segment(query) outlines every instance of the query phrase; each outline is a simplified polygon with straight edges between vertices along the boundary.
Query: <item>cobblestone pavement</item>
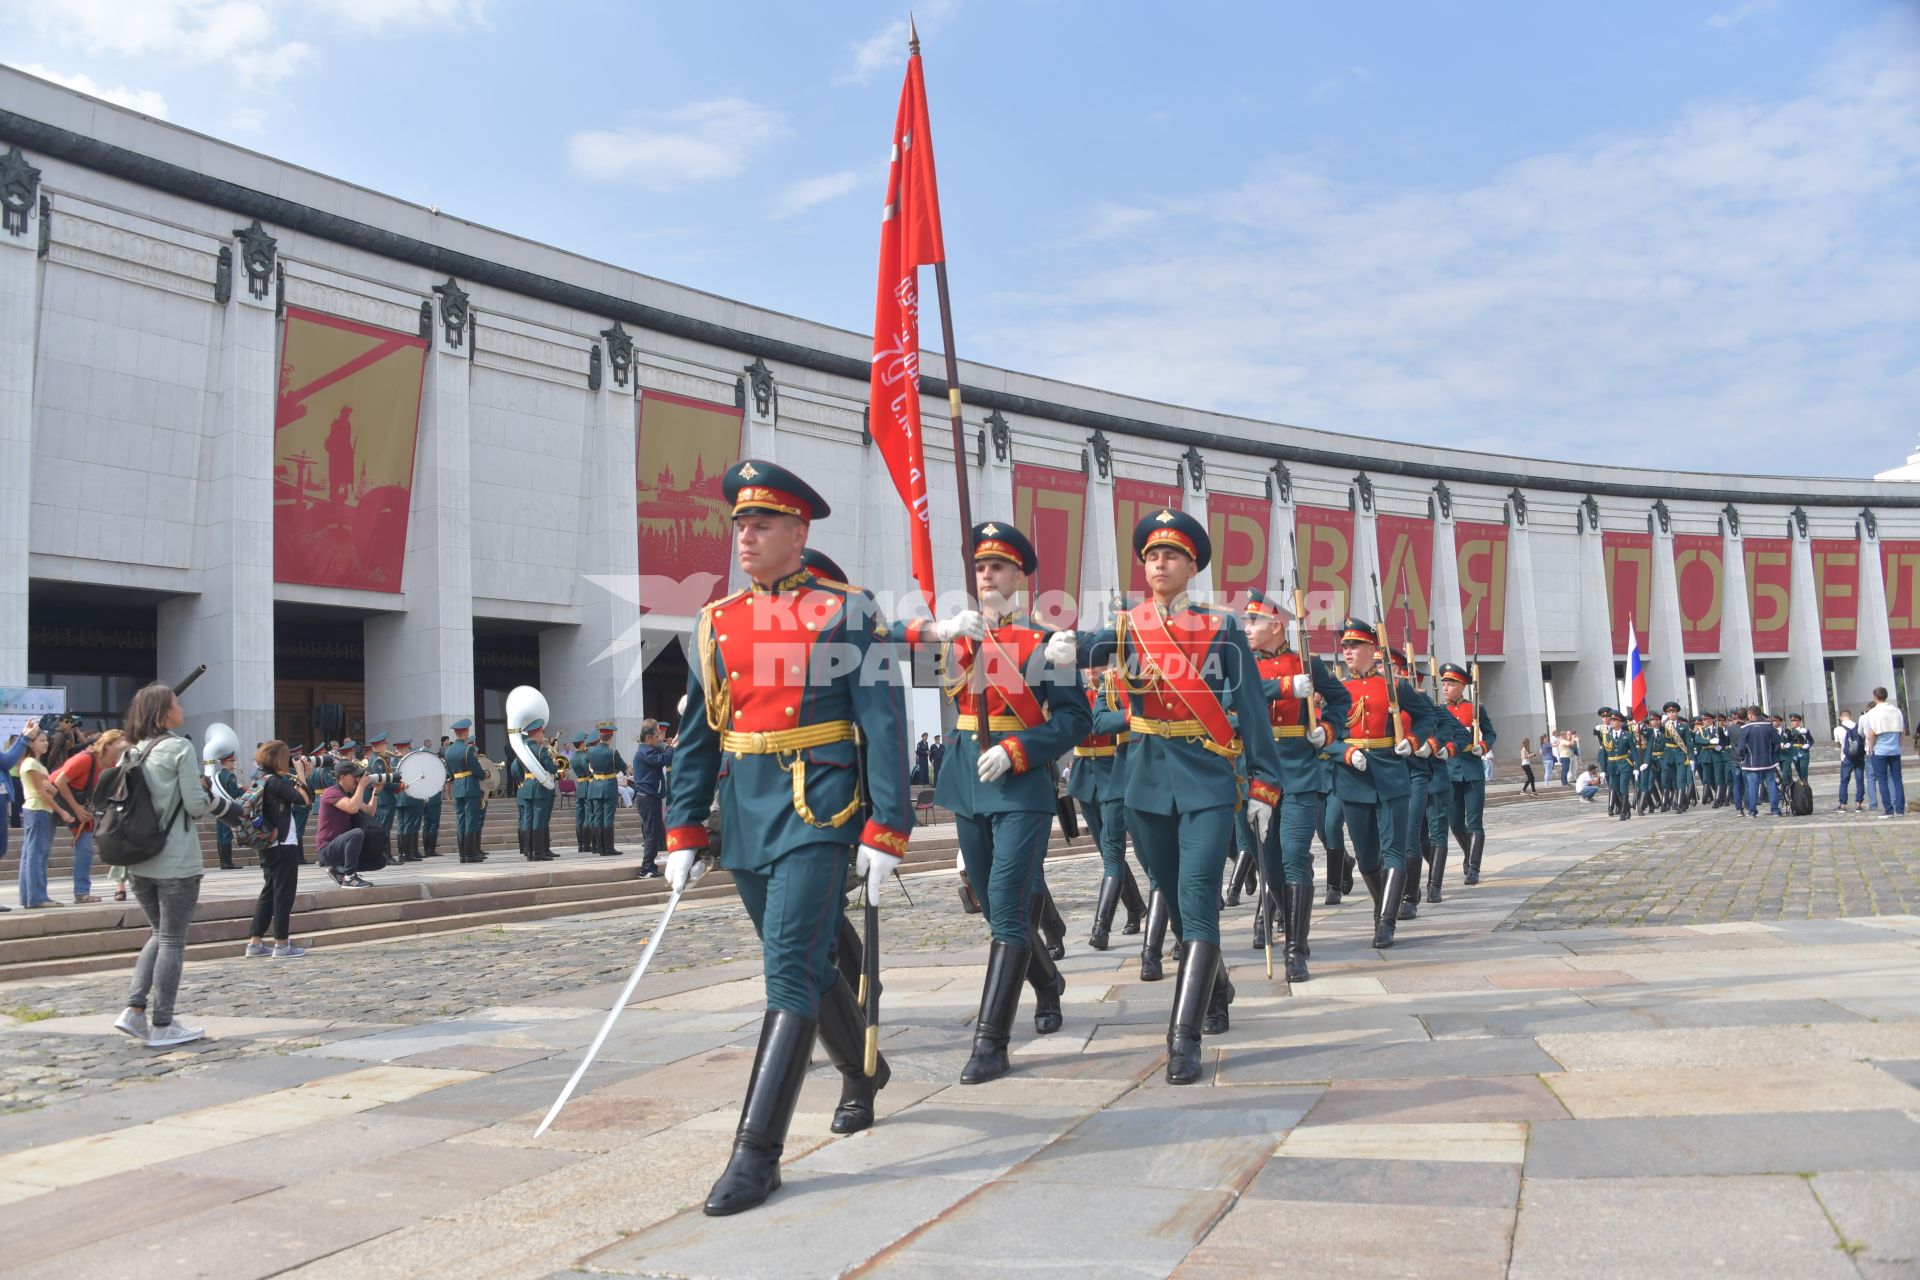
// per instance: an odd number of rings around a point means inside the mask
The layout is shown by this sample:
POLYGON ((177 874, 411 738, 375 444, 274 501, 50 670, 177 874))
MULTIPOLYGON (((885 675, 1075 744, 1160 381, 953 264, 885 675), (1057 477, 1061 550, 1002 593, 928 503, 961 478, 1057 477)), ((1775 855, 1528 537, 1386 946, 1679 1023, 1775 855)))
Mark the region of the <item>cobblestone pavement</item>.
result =
MULTIPOLYGON (((270 1019, 290 1012, 316 1024, 305 1039, 312 1043, 365 1034, 368 1027, 411 1025, 491 1007, 530 1003, 626 979, 659 912, 653 909, 573 917, 316 951, 297 961, 221 959, 189 963, 177 998, 181 1018, 189 1024, 206 1015, 270 1019)), ((0 1039, 0 1114, 72 1091, 108 1088, 258 1054, 287 1053, 285 1043, 230 1038, 195 1044, 159 1057, 126 1039, 77 1044, 69 1034, 32 1032, 36 1020, 118 1011, 125 999, 125 973, 0 985, 0 1011, 20 1024, 0 1039)), ((883 939, 888 957, 981 944, 986 934, 980 919, 963 913, 950 874, 906 878, 911 905, 897 883, 889 887, 883 910, 883 939)), ((651 971, 668 974, 757 958, 760 950, 747 915, 737 900, 681 907, 651 971)), ((1063 914, 1083 920, 1090 914, 1100 878, 1097 857, 1071 854, 1049 862, 1049 881, 1063 914)))
POLYGON ((1635 817, 1623 829, 1632 833, 1637 823, 1645 833, 1577 865, 1531 896, 1501 927, 1528 930, 1847 918, 1920 912, 1920 818, 1881 820, 1870 814, 1819 812, 1805 818, 1742 818, 1724 809, 1700 811, 1651 823, 1635 817))

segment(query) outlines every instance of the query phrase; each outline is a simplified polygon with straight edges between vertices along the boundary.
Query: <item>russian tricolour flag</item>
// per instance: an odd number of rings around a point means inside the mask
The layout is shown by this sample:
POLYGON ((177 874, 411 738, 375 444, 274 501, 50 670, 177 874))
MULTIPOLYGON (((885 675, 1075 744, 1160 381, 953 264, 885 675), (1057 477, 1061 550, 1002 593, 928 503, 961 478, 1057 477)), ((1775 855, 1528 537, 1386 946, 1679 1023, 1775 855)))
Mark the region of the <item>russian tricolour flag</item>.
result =
POLYGON ((1628 640, 1628 677, 1631 719, 1638 721, 1645 720, 1648 714, 1645 672, 1633 622, 1630 617, 1628 640))

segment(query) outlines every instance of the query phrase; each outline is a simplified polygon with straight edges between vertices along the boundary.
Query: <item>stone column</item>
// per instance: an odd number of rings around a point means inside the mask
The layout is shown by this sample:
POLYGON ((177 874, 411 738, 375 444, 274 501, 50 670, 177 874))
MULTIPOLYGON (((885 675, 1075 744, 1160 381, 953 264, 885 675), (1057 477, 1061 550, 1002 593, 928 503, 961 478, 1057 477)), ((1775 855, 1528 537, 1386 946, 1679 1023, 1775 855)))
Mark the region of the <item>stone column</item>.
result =
POLYGON ((642 647, 641 591, 635 495, 638 411, 631 339, 617 323, 602 333, 605 374, 589 405, 582 459, 580 501, 582 516, 574 597, 582 619, 579 625, 545 629, 540 635, 543 688, 558 724, 585 728, 606 717, 620 721, 629 742, 644 715, 672 718, 674 706, 644 707, 639 677, 646 660, 661 645, 679 643, 672 628, 648 630, 642 647))
POLYGON ((472 331, 466 292, 452 279, 435 287, 437 306, 426 363, 403 575, 404 612, 371 618, 365 624, 366 703, 369 729, 420 740, 423 735, 441 736, 452 719, 475 716, 470 533, 470 384, 472 331))
MULTIPOLYGON (((1386 603, 1375 595, 1374 584, 1380 576, 1377 529, 1371 480, 1363 474, 1355 477, 1349 491, 1349 500, 1354 516, 1349 612, 1374 623, 1381 621, 1386 603)), ((1391 643, 1390 637, 1381 637, 1383 642, 1391 643)))
POLYGON ((1697 663, 1701 696, 1708 710, 1717 712, 1754 704, 1759 700, 1743 543, 1737 510, 1729 506, 1720 518, 1723 538, 1718 658, 1697 663))
POLYGON ((1788 654, 1769 670, 1773 706, 1769 709, 1785 716, 1798 711, 1817 742, 1827 741, 1831 728, 1816 584, 1804 512, 1796 509, 1789 523, 1790 544, 1791 600, 1788 628, 1788 654))
MULTIPOLYGON (((1508 524, 1507 571, 1504 584, 1503 655, 1498 675, 1489 678, 1488 713, 1496 718, 1496 730, 1504 737, 1510 731, 1538 738, 1539 727, 1546 727, 1546 700, 1526 496, 1515 489, 1506 499, 1506 519, 1508 524)), ((1556 728, 1569 727, 1584 735, 1592 723, 1591 714, 1598 708, 1555 704, 1556 728)))
MULTIPOLYGON (((1205 462, 1197 447, 1190 447, 1184 455, 1181 470, 1184 485, 1183 500, 1185 512, 1198 522, 1202 529, 1209 529, 1208 501, 1205 480, 1205 462)), ((1189 595, 1196 602, 1206 603, 1214 599, 1214 569, 1210 558, 1208 567, 1197 572, 1189 585, 1189 595)))
POLYGON ((1585 738, 1583 749, 1591 746, 1589 734, 1599 706, 1619 706, 1622 697, 1616 677, 1602 537, 1598 522, 1597 503, 1582 507, 1578 555, 1579 603, 1578 656, 1562 685, 1556 668, 1556 693, 1564 688, 1564 702, 1557 708, 1563 721, 1579 730, 1585 738))
MULTIPOLYGON (((1437 494, 1433 501, 1434 523, 1433 563, 1430 572, 1430 634, 1427 649, 1443 661, 1459 661, 1463 666, 1472 656, 1472 641, 1467 634, 1461 608, 1457 548, 1451 500, 1442 501, 1437 494)), ((1492 668, 1485 674, 1490 686, 1503 682, 1492 668)), ((1486 693, 1490 715, 1498 698, 1490 689, 1486 693)))
POLYGON ((221 320, 221 341, 198 483, 200 502, 193 552, 194 578, 199 594, 165 599, 157 610, 157 660, 160 679, 173 680, 203 662, 209 669, 182 699, 186 731, 200 741, 211 721, 229 722, 241 741, 243 766, 254 743, 273 737, 275 704, 273 484, 275 411, 278 360, 273 237, 258 222, 236 233, 230 247, 235 263, 231 293, 221 320))
POLYGON ((1671 523, 1663 502, 1656 502, 1651 519, 1650 595, 1648 633, 1652 657, 1646 664, 1650 713, 1657 714, 1660 706, 1669 699, 1680 703, 1685 714, 1692 715, 1688 685, 1671 523))
POLYGON ((1108 624, 1115 594, 1124 588, 1117 578, 1119 554, 1114 518, 1114 503, 1111 447, 1103 433, 1096 432, 1088 444, 1090 459, 1086 514, 1087 536, 1083 539, 1082 586, 1080 605, 1080 625, 1082 629, 1091 629, 1108 624))
MULTIPOLYGON (((986 419, 986 444, 982 466, 974 473, 976 482, 971 493, 973 521, 979 523, 992 519, 1012 520, 1014 511, 1012 469, 1015 460, 1010 426, 996 409, 986 419)), ((964 542, 970 531, 963 529, 961 535, 964 542)), ((973 445, 977 435, 967 443, 973 445)))
POLYGON ((0 685, 25 685, 28 665, 28 593, 33 422, 33 390, 39 319, 39 241, 44 229, 38 203, 38 172, 15 146, 0 157, 0 175, 25 185, 26 203, 22 210, 7 209, 0 233, 0 685))
POLYGON ((1856 527, 1860 577, 1857 606, 1857 649, 1854 656, 1835 660, 1835 684, 1840 706, 1860 714, 1869 703, 1873 688, 1895 689, 1890 623, 1876 524, 1870 512, 1864 512, 1856 527))

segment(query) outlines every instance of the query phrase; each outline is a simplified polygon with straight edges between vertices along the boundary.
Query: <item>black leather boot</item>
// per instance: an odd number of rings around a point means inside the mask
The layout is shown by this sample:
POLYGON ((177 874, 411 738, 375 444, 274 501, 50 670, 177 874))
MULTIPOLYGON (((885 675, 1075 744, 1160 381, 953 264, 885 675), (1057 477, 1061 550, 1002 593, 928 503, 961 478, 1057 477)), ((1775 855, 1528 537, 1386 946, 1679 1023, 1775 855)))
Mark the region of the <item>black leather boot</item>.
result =
POLYGON ((1216 964, 1217 970, 1202 1028, 1204 1035, 1223 1034, 1230 1030, 1229 1006, 1236 994, 1229 977, 1223 954, 1216 950, 1216 964))
POLYGON ((542 827, 537 834, 540 854, 542 861, 556 860, 558 856, 551 847, 551 827, 542 827))
POLYGON ((1440 903, 1443 899, 1443 880, 1450 850, 1442 843, 1432 848, 1432 858, 1428 871, 1428 879, 1426 897, 1429 903, 1440 903))
POLYGON ((869 1078, 864 1073, 865 1023, 853 990, 842 981, 835 981, 821 999, 821 1016, 818 1028, 819 1040, 830 1061, 842 1076, 842 1097, 829 1126, 834 1134, 851 1134, 869 1128, 874 1122, 874 1096, 890 1081, 890 1069, 883 1053, 877 1056, 875 1076, 869 1078))
POLYGON ((529 840, 530 832, 525 827, 520 827, 516 829, 517 841, 517 850, 524 859, 532 861, 532 853, 529 840))
POLYGON ((1402 891, 1399 901, 1397 920, 1411 920, 1417 918, 1418 890, 1421 874, 1421 868, 1417 859, 1412 867, 1403 875, 1402 891))
POLYGON ((1342 894, 1351 894, 1353 890, 1357 861, 1353 854, 1343 852, 1344 866, 1342 877, 1342 894))
POLYGON ((1250 852, 1241 852, 1234 863, 1227 896, 1223 905, 1227 907, 1238 906, 1242 900, 1243 886, 1253 870, 1254 855, 1250 852))
POLYGON ((1470 878, 1466 883, 1478 885, 1481 875, 1481 864, 1484 848, 1485 837, 1483 832, 1474 834, 1471 851, 1468 858, 1470 869, 1470 878))
POLYGON ((1405 868, 1388 868, 1385 872, 1382 887, 1381 909, 1376 920, 1373 945, 1376 949, 1390 948, 1393 944, 1399 908, 1407 878, 1405 868))
POLYGON ((1006 1074, 1009 1068, 1008 1049, 1012 1023, 1028 964, 1029 948, 995 940, 991 946, 982 994, 972 1054, 961 1073, 961 1084, 984 1083, 1006 1074))
POLYGON ((849 992, 858 992, 860 985, 864 960, 864 948, 861 938, 847 915, 843 913, 833 947, 833 960, 849 992))
POLYGON ((1162 959, 1164 940, 1170 917, 1170 909, 1164 894, 1156 888, 1149 900, 1138 973, 1142 982, 1162 981, 1163 973, 1162 959))
POLYGON ((808 1066, 811 1049, 817 1033, 816 1022, 785 1010, 770 1010, 765 1014, 759 1045, 728 1166, 710 1190, 703 1209, 708 1216, 726 1216, 759 1206, 781 1185, 779 1164, 786 1136, 808 1066))
POLYGON ((1168 1034, 1168 1059, 1165 1078, 1172 1085, 1192 1084, 1202 1075, 1202 1022, 1210 1005, 1220 954, 1218 948, 1203 942, 1184 942, 1168 1034))
POLYGON ((1257 951, 1266 950, 1269 928, 1269 920, 1272 903, 1272 897, 1266 890, 1262 889, 1257 900, 1253 929, 1252 948, 1257 951))
POLYGON ((1034 989, 1036 1000, 1034 1023, 1036 1035, 1048 1035, 1060 1030, 1063 1020, 1061 1000, 1066 984, 1049 951, 1042 942, 1037 922, 1030 926, 1034 944, 1027 964, 1027 979, 1034 989))
POLYGON ((1030 902, 1030 919, 1037 922, 1045 947, 1052 959, 1057 960, 1064 958, 1065 953, 1064 942, 1066 927, 1051 897, 1050 891, 1043 886, 1030 902))
MULTIPOLYGON (((1407 891, 1403 898, 1403 903, 1410 901, 1416 908, 1422 900, 1422 876, 1416 867, 1415 873, 1409 875, 1407 891)), ((1418 862, 1423 865, 1432 859, 1432 848, 1423 830, 1418 839, 1418 862)), ((1403 910, 1401 918, 1408 919, 1414 917, 1403 910)))
POLYGON ((1342 899, 1343 891, 1342 887, 1344 872, 1342 864, 1344 856, 1336 851, 1329 851, 1327 859, 1327 874, 1326 891, 1323 905, 1330 906, 1340 905, 1342 899))
POLYGON ((1113 876, 1107 876, 1102 878, 1096 909, 1096 917, 1089 938, 1089 946, 1096 951, 1108 950, 1112 920, 1118 906, 1121 889, 1121 878, 1113 876))
POLYGON ((1312 885, 1304 883, 1296 884, 1289 883, 1283 886, 1282 909, 1286 932, 1285 964, 1287 981, 1291 984, 1310 980, 1306 964, 1312 901, 1312 885))
POLYGON ((1123 935, 1134 935, 1140 932, 1143 918, 1146 913, 1146 905, 1130 867, 1124 867, 1121 879, 1121 904, 1126 913, 1126 922, 1121 931, 1123 935))
POLYGON ((1361 875, 1372 900, 1374 917, 1377 922, 1379 917, 1384 894, 1384 875, 1379 871, 1369 873, 1362 871, 1361 875))

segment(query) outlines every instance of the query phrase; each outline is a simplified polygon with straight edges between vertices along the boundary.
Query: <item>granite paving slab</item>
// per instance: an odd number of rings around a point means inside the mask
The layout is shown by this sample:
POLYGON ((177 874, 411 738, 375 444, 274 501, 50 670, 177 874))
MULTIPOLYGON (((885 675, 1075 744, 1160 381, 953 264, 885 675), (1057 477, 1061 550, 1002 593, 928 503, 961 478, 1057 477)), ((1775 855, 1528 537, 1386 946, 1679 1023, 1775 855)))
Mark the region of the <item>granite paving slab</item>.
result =
POLYGON ((1867 1063, 1835 1061, 1761 1066, 1687 1067, 1552 1073, 1542 1077, 1572 1115, 1581 1118, 1598 1118, 1920 1108, 1920 1091, 1867 1063))
POLYGON ((1261 1199, 1242 1202, 1172 1273, 1176 1280, 1229 1280, 1280 1275, 1380 1280, 1384 1277, 1443 1276, 1460 1280, 1504 1280, 1512 1215, 1511 1209, 1414 1202, 1367 1206, 1357 1214, 1351 1204, 1330 1201, 1261 1199))
POLYGON ((1295 1157, 1268 1161, 1243 1194, 1243 1200, 1314 1200, 1354 1205, 1420 1205, 1512 1208, 1518 1201, 1522 1171, 1519 1163, 1441 1161, 1394 1158, 1295 1157))
POLYGON ((1821 1174, 1812 1179, 1812 1189, 1859 1271, 1868 1280, 1888 1280, 1920 1274, 1920 1173, 1905 1171, 1862 1171, 1821 1174))
POLYGON ((1594 1277, 1657 1277, 1685 1280, 1745 1276, 1791 1276, 1799 1280, 1855 1280, 1856 1273, 1805 1178, 1756 1176, 1529 1180, 1514 1232, 1511 1280, 1589 1280, 1594 1277))
POLYGON ((1530 1039, 1510 1038, 1401 1043, 1317 1048, 1238 1048, 1229 1036, 1208 1039, 1208 1046, 1221 1052, 1221 1080, 1232 1084, 1312 1082, 1343 1078, 1402 1078, 1427 1076, 1516 1075, 1553 1071, 1558 1065, 1530 1039))
POLYGON ((206 1210, 245 1201, 275 1190, 281 1184, 256 1169, 252 1178, 209 1176, 156 1167, 125 1172, 36 1196, 28 1202, 0 1206, 0 1230, 6 1231, 5 1264, 7 1272, 116 1237, 136 1233, 206 1210))
POLYGON ((1543 1122, 1530 1126, 1526 1165, 1527 1179, 1748 1174, 1859 1170, 1920 1170, 1920 1121, 1903 1111, 1696 1116, 1543 1122))
POLYGON ((1309 1126, 1350 1123, 1444 1123, 1553 1120, 1567 1119, 1567 1110, 1534 1076, 1490 1076, 1335 1081, 1323 1094, 1302 1123, 1309 1126))

